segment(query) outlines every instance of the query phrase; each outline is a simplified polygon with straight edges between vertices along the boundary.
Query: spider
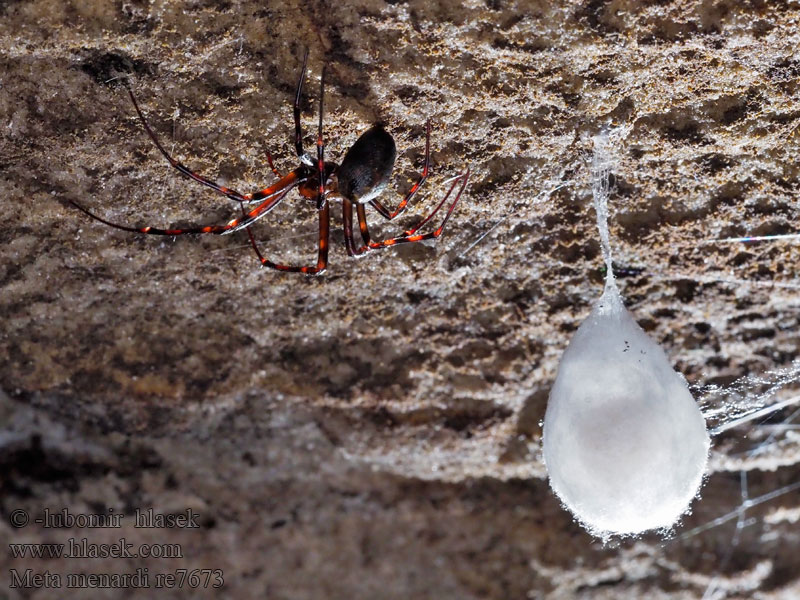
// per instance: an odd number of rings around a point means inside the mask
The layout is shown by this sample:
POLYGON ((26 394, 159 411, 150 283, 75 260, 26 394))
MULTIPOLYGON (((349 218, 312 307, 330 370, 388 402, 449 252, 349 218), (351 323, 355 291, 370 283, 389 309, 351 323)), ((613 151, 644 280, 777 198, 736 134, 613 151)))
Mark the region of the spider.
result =
POLYGON ((454 177, 447 193, 432 212, 415 226, 399 236, 381 241, 371 240, 366 218, 365 205, 369 204, 384 218, 391 220, 401 214, 427 178, 430 171, 430 119, 426 124, 425 158, 422 173, 395 210, 389 210, 377 199, 387 186, 396 157, 395 141, 381 124, 376 124, 361 135, 346 153, 340 165, 324 160, 323 119, 323 106, 325 71, 323 66, 320 83, 319 121, 315 158, 304 150, 300 114, 301 93, 307 70, 308 51, 306 51, 296 89, 294 103, 295 149, 301 165, 283 177, 275 167, 271 155, 267 153, 268 164, 279 180, 272 185, 254 193, 243 194, 219 184, 193 171, 172 157, 164 148, 147 122, 130 87, 126 84, 131 100, 147 134, 160 152, 174 168, 186 176, 241 204, 242 215, 222 225, 205 225, 185 228, 165 229, 150 226, 134 227, 110 222, 71 200, 71 204, 90 217, 108 226, 135 233, 168 236, 192 234, 227 234, 246 229, 252 246, 262 265, 279 271, 319 274, 327 270, 330 221, 329 200, 341 199, 345 246, 349 256, 360 256, 368 252, 404 243, 412 243, 439 237, 469 180, 470 169, 454 177), (317 265, 297 266, 274 263, 261 253, 249 226, 272 211, 295 187, 303 197, 315 202, 320 217, 317 265), (455 196, 440 226, 432 232, 421 234, 416 232, 433 217, 457 189, 455 196), (353 208, 355 204, 363 245, 357 246, 353 235, 353 208), (244 203, 257 203, 257 207, 245 211, 244 203))

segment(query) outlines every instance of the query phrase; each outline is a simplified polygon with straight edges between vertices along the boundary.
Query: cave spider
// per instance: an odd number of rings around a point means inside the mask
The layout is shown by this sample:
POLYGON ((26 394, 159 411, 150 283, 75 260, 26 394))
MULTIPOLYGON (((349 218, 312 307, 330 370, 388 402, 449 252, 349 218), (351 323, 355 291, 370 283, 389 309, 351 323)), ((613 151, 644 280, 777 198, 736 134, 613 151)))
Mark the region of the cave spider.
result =
POLYGON ((396 157, 396 146, 392 137, 381 124, 375 124, 358 138, 346 153, 340 165, 324 160, 323 107, 325 68, 323 67, 320 83, 319 122, 315 158, 304 151, 300 118, 301 93, 307 69, 308 52, 306 50, 294 100, 295 149, 301 165, 283 177, 279 174, 268 152, 267 157, 270 167, 279 179, 276 183, 255 193, 241 194, 194 172, 173 158, 164 148, 147 122, 129 86, 128 91, 133 104, 147 134, 158 149, 174 168, 190 178, 240 203, 243 215, 221 225, 208 225, 185 228, 163 229, 150 226, 134 227, 113 223, 93 213, 74 201, 69 202, 90 217, 114 228, 141 234, 172 236, 191 234, 227 234, 246 229, 252 246, 263 266, 281 271, 318 274, 327 270, 330 221, 329 200, 338 199, 342 201, 343 231, 348 256, 359 256, 371 251, 405 243, 417 242, 438 237, 442 232, 469 180, 469 168, 454 178, 446 194, 433 211, 416 225, 399 236, 381 241, 372 241, 366 221, 365 204, 369 204, 389 221, 401 214, 427 178, 430 170, 430 120, 426 124, 425 162, 422 173, 395 210, 389 210, 377 199, 387 186, 396 157), (319 235, 317 264, 310 266, 294 266, 275 263, 263 256, 249 227, 276 207, 295 186, 302 196, 315 202, 319 217, 319 235), (418 234, 418 230, 432 218, 453 194, 457 187, 455 195, 440 226, 433 232, 418 234), (357 246, 353 236, 353 208, 355 204, 363 245, 357 246), (246 211, 243 204, 259 202, 255 208, 246 211))

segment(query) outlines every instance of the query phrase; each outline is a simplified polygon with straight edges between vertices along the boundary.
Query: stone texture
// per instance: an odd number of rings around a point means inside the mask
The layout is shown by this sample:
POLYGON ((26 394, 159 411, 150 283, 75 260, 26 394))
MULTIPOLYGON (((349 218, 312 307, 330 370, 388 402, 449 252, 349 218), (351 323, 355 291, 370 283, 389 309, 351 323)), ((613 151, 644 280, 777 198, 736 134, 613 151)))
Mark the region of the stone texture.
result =
MULTIPOLYGON (((748 508, 735 532, 743 479, 750 498, 783 490, 800 476, 800 442, 794 432, 747 425, 716 437, 703 496, 671 539, 653 535, 603 546, 573 523, 549 490, 541 460, 539 427, 560 355, 602 288, 602 269, 587 175, 592 135, 608 124, 631 127, 614 172, 611 232, 623 295, 635 316, 694 386, 720 384, 790 366, 797 356, 799 246, 791 241, 753 245, 705 243, 716 238, 798 231, 799 3, 720 0, 549 2, 303 2, 34 0, 0 2, 0 176, 5 194, 0 235, 0 386, 2 390, 0 540, 60 543, 73 536, 104 544, 120 537, 119 530, 11 529, 7 517, 14 509, 132 510, 198 511, 203 525, 196 531, 123 530, 129 541, 181 543, 185 559, 11 560, 3 548, 2 583, 11 569, 124 573, 146 565, 152 574, 201 567, 224 569, 226 584, 217 598, 696 598, 791 598, 800 595, 800 491, 787 492, 748 508), (73 198, 113 221, 157 225, 223 222, 239 207, 174 173, 145 136, 118 78, 127 73, 152 126, 181 161, 231 187, 250 192, 273 180, 264 157, 269 149, 281 171, 293 168, 291 97, 306 45, 311 72, 302 117, 311 146, 321 65, 328 63, 325 130, 328 156, 335 161, 373 121, 382 120, 398 142, 399 158, 388 199, 408 190, 422 162, 425 118, 433 119, 434 174, 410 211, 395 224, 370 216, 375 236, 389 237, 431 209, 447 188, 443 180, 470 166, 473 182, 437 244, 399 247, 358 260, 346 258, 336 205, 330 271, 317 279, 260 270, 245 235, 174 240, 134 236, 89 221, 64 201, 73 198), (710 529, 694 530, 726 514, 733 518, 710 529), (765 439, 774 442, 755 456, 749 451, 765 439)), ((314 256, 316 216, 309 202, 294 196, 253 229, 268 257, 298 263, 314 256)), ((81 590, 71 597, 197 597, 187 590, 81 590)), ((67 598, 66 590, 4 591, 12 598, 67 598)), ((792 424, 791 407, 769 421, 792 424)))

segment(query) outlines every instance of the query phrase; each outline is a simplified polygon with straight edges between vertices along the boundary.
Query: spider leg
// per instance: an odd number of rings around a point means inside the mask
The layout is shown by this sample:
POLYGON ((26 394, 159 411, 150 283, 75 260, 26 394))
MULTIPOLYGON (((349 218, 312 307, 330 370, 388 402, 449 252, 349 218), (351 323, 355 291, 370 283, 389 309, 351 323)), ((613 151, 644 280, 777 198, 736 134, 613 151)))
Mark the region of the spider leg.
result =
POLYGON ((317 208, 319 211, 326 202, 325 181, 324 154, 323 125, 323 109, 324 89, 325 67, 323 65, 320 82, 320 95, 318 135, 316 144, 317 148, 317 162, 319 183, 318 184, 317 208))
MULTIPOLYGON (((166 150, 160 142, 152 129, 149 125, 143 113, 140 108, 131 88, 129 86, 128 91, 133 104, 146 132, 154 144, 160 152, 175 169, 192 179, 220 193, 233 200, 240 202, 251 202, 260 200, 266 197, 263 190, 252 194, 242 194, 237 191, 221 185, 193 171, 172 157, 166 150)), ((274 172, 277 173, 272 163, 271 157, 268 152, 268 160, 274 172)))
MULTIPOLYGON (((259 254, 260 259, 263 265, 280 271, 299 272, 306 274, 320 274, 326 270, 328 259, 330 219, 330 206, 325 195, 323 121, 323 106, 325 67, 323 66, 320 84, 320 100, 318 133, 316 145, 317 149, 318 187, 316 200, 319 216, 319 229, 318 258, 316 266, 292 266, 277 264, 269 261, 259 254)), ((296 139, 298 153, 302 152, 301 137, 299 119, 299 101, 303 79, 305 75, 308 52, 306 49, 301 77, 298 86, 295 104, 296 139)))
MULTIPOLYGON (((356 251, 356 256, 372 250, 385 248, 403 243, 412 243, 439 237, 443 231, 445 226, 461 196, 469 180, 471 170, 467 169, 464 174, 454 180, 447 193, 434 211, 423 220, 423 223, 427 222, 444 204, 452 194, 460 180, 461 183, 454 199, 448 210, 444 219, 438 229, 432 232, 424 234, 414 234, 419 226, 406 232, 402 235, 397 237, 378 242, 374 242, 370 241, 356 251)), ((362 232, 367 229, 367 226, 364 213, 359 211, 359 219, 362 232)))
POLYGON ((307 68, 308 52, 308 48, 306 48, 304 55, 302 69, 297 83, 295 99, 293 107, 293 111, 295 128, 295 145, 297 156, 302 160, 305 155, 302 140, 302 131, 300 119, 301 111, 300 105, 301 99, 302 89, 307 68))
POLYGON ((111 222, 91 212, 73 200, 67 199, 69 203, 90 217, 106 225, 122 230, 136 233, 173 236, 191 234, 227 234, 247 227, 267 214, 279 204, 285 197, 298 183, 298 171, 293 171, 275 184, 259 193, 264 195, 266 199, 255 208, 246 213, 240 218, 236 218, 223 225, 209 225, 187 228, 163 229, 150 226, 134 227, 111 222))
POLYGON ((281 178, 282 176, 281 174, 275 166, 273 162, 273 158, 270 152, 267 149, 266 154, 268 162, 268 163, 272 171, 277 177, 281 178))
MULTIPOLYGON (((346 248, 349 256, 356 256, 360 254, 356 248, 353 236, 353 202, 346 198, 342 198, 342 212, 343 228, 346 248)), ((361 220, 361 212, 359 212, 359 222, 361 229, 363 238, 366 222, 361 220)), ((369 234, 367 230, 367 237, 364 244, 369 244, 369 234)), ((358 208, 363 205, 357 204, 358 208)))
POLYGON ((422 173, 408 193, 393 212, 384 207, 376 198, 369 203, 387 220, 392 220, 404 211, 407 205, 427 178, 430 170, 430 136, 431 130, 430 119, 426 123, 426 134, 425 161, 422 173))
MULTIPOLYGON (((317 143, 317 161, 319 184, 317 195, 317 204, 319 216, 319 228, 318 257, 316 266, 294 266, 275 263, 265 258, 260 252, 251 234, 251 243, 262 265, 282 272, 298 272, 311 275, 323 273, 327 269, 329 242, 330 216, 330 206, 325 195, 323 121, 323 105, 325 68, 323 68, 320 87, 320 98, 319 121, 317 143)), ((297 91, 295 105, 296 140, 298 153, 302 152, 301 137, 299 119, 299 101, 303 78, 305 74, 308 50, 304 58, 303 69, 297 91)), ((244 220, 235 228, 247 227, 248 221, 244 220)), ((352 228, 352 210, 351 212, 351 230, 352 228)), ((352 246, 352 231, 350 237, 352 246)))
POLYGON ((263 266, 284 272, 298 272, 310 275, 321 274, 327 269, 329 240, 329 205, 327 202, 319 213, 319 231, 318 258, 316 266, 295 266, 276 263, 264 257, 261 253, 249 229, 247 230, 250 237, 251 244, 263 266))
POLYGON ((371 237, 367 224, 366 217, 366 213, 365 208, 363 204, 358 203, 356 207, 359 223, 360 230, 363 241, 365 245, 369 245, 371 237))
MULTIPOLYGON (((247 226, 246 231, 251 245, 259 259, 263 258, 262 257, 260 252, 256 241, 251 229, 247 226)), ((240 202, 240 206, 243 217, 246 217, 246 211, 244 207, 244 203, 240 202)))
MULTIPOLYGON (((466 172, 461 174, 452 179, 453 185, 444 197, 439 203, 434 210, 429 213, 429 214, 413 227, 402 234, 405 236, 411 236, 435 216, 445 203, 453 189, 457 181, 463 178, 469 179, 470 174, 469 170, 466 172)), ((462 188, 466 185, 466 181, 462 184, 462 188)), ((459 190, 459 195, 462 193, 459 190)))
POLYGON ((325 202, 324 206, 319 212, 319 232, 318 255, 318 261, 316 267, 303 267, 299 269, 301 273, 314 274, 318 274, 323 272, 327 269, 329 241, 330 213, 330 206, 328 202, 325 202))
POLYGON ((249 238, 252 247, 263 266, 284 272, 300 272, 306 274, 320 274, 326 270, 328 259, 329 227, 329 221, 328 204, 320 213, 320 235, 318 249, 318 260, 316 266, 293 266, 276 263, 264 257, 259 248, 250 228, 246 228, 249 238))

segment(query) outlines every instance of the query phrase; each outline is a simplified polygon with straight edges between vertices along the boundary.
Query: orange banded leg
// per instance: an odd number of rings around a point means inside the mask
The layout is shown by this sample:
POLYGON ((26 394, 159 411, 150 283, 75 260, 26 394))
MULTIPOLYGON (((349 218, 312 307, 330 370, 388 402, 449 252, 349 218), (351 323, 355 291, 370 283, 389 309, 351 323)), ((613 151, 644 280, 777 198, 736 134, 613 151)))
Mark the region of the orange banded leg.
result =
POLYGON ((267 150, 266 153, 267 158, 270 168, 275 175, 280 178, 283 176, 281 174, 275 166, 273 160, 271 153, 267 150))
POLYGON ((275 263, 265 258, 260 252, 253 238, 251 236, 251 242, 256 253, 263 266, 284 272, 297 272, 310 275, 320 274, 327 270, 329 241, 330 212, 330 205, 326 202, 323 207, 319 212, 319 231, 318 258, 316 266, 294 266, 275 263))
MULTIPOLYGON (((327 267, 329 236, 329 206, 326 202, 324 209, 320 211, 320 236, 317 266, 298 267, 279 264, 266 259, 259 250, 257 243, 250 229, 246 227, 250 242, 258 258, 263 265, 280 271, 297 272, 312 274, 322 273, 327 267)), ((142 227, 132 227, 111 222, 92 213, 75 202, 69 199, 68 200, 72 205, 92 218, 108 226, 126 231, 143 234, 175 236, 189 234, 222 234, 227 233, 226 226, 206 226, 194 228, 176 229, 163 229, 146 226, 142 227)), ((273 209, 286 196, 288 190, 273 198, 273 209)))
MULTIPOLYGON (((469 168, 465 173, 454 181, 443 199, 430 215, 423 220, 423 223, 428 221, 433 214, 443 205, 452 194, 461 179, 461 183, 454 199, 448 210, 444 219, 438 229, 432 232, 424 234, 414 234, 418 227, 400 236, 379 242, 368 242, 356 251, 356 254, 362 254, 371 250, 375 250, 390 247, 398 244, 419 242, 424 240, 438 238, 443 231, 468 182, 470 175, 469 168)), ((366 229, 366 220, 362 218, 362 213, 359 211, 359 219, 362 230, 366 229)))
POLYGON ((365 208, 363 204, 358 203, 356 206, 360 230, 362 239, 364 244, 367 245, 370 243, 371 239, 370 233, 367 225, 366 214, 365 208))
MULTIPOLYGON (((465 173, 455 178, 453 184, 448 192, 433 211, 432 211, 423 219, 412 228, 403 233, 404 236, 411 236, 414 234, 435 216, 445 203, 452 192, 458 180, 464 178, 464 181, 458 193, 459 197, 470 175, 469 168, 465 173)), ((445 219, 446 221, 453 209, 451 206, 445 219)), ((455 201, 456 203, 458 200, 458 196, 455 201)))
POLYGON ((186 228, 164 229, 150 226, 136 227, 114 223, 98 216, 71 199, 66 199, 69 203, 88 216, 108 226, 125 231, 143 234, 173 236, 192 234, 227 234, 247 227, 260 218, 267 214, 280 203, 294 186, 293 182, 276 191, 265 201, 253 210, 241 217, 232 220, 225 225, 209 225, 186 228))
POLYGON ((318 185, 317 200, 317 210, 322 209, 325 202, 325 184, 324 151, 325 146, 323 136, 323 104, 324 94, 325 66, 323 66, 321 74, 320 85, 319 116, 318 134, 316 144, 317 150, 318 185))
MULTIPOLYGON (((128 86, 128 91, 133 104, 146 132, 154 144, 160 152, 175 169, 192 179, 220 193, 233 200, 240 202, 249 202, 258 201, 264 199, 269 188, 250 194, 242 194, 235 190, 221 185, 193 171, 172 157, 161 144, 154 132, 147 122, 145 117, 138 104, 131 88, 128 86)), ((271 155, 268 154, 268 160, 273 171, 278 174, 272 163, 271 155)))
POLYGON ((394 212, 389 210, 380 203, 376 198, 369 202, 382 216, 388 220, 392 220, 404 211, 408 203, 414 196, 429 175, 430 167, 430 136, 431 130, 430 119, 426 123, 426 136, 425 159, 423 170, 419 178, 412 187, 408 193, 400 203, 394 212))

